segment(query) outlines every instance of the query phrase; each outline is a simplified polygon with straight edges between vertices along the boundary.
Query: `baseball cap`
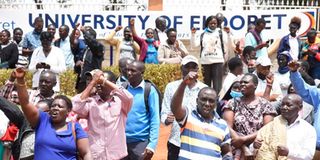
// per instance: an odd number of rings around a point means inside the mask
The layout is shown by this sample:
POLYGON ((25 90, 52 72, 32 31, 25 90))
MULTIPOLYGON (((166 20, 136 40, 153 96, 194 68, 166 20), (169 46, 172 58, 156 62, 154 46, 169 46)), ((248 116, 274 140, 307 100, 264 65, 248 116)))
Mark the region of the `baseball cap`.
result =
POLYGON ((193 62, 197 64, 198 66, 199 64, 198 65, 198 60, 195 56, 189 55, 188 55, 184 57, 181 62, 181 65, 185 65, 191 62, 193 62))
POLYGON ((256 65, 267 66, 272 66, 271 59, 270 61, 269 57, 265 56, 262 56, 258 57, 256 61, 256 65))

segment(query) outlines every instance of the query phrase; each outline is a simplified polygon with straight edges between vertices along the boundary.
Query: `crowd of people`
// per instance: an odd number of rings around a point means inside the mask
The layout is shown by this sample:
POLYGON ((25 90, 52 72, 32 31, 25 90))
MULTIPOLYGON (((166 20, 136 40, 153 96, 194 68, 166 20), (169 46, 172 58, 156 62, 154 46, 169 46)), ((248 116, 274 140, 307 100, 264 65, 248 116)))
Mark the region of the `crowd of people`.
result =
POLYGON ((136 34, 135 19, 130 19, 130 25, 125 27, 118 26, 103 40, 115 48, 115 60, 120 72, 118 78, 112 71, 102 71, 102 63, 105 52, 105 46, 97 40, 95 31, 92 27, 76 24, 70 32, 70 26, 63 25, 58 28, 59 37, 54 37, 57 29, 54 24, 48 26, 46 31, 43 30, 43 18, 37 17, 34 21, 34 30, 23 35, 23 30, 19 28, 14 29, 12 41, 10 32, 6 30, 0 31, 0 69, 13 69, 9 79, 1 88, 0 107, 0 159, 40 160, 45 159, 124 160, 153 159, 159 139, 160 123, 172 126, 167 144, 168 152, 167 160, 186 159, 205 159, 240 160, 247 159, 268 160, 287 159, 320 160, 320 117, 318 109, 320 105, 320 91, 316 85, 320 77, 320 42, 316 30, 312 29, 307 33, 307 40, 303 42, 297 33, 302 23, 300 18, 294 16, 289 23, 289 34, 283 37, 277 47, 277 55, 278 69, 274 72, 270 69, 273 65, 269 57, 268 48, 272 41, 267 39, 264 30, 267 22, 262 18, 257 19, 255 23, 248 26, 248 31, 243 39, 235 40, 229 28, 223 26, 223 15, 220 13, 207 17, 202 33, 192 27, 190 41, 191 47, 200 46, 199 58, 190 54, 182 41, 177 39, 177 29, 167 28, 166 20, 162 17, 158 17, 155 22, 156 29, 150 28, 145 30, 145 39, 136 34), (167 84, 163 95, 151 81, 144 79, 147 63, 156 64, 180 64, 182 78, 167 84), (76 89, 77 95, 59 95, 60 87, 59 75, 68 69, 73 69, 77 76, 76 89), (33 73, 32 88, 27 88, 25 77, 27 72, 33 73), (123 29, 123 37, 115 38, 116 33, 123 29), (198 77, 200 71, 203 76, 203 83, 198 77))

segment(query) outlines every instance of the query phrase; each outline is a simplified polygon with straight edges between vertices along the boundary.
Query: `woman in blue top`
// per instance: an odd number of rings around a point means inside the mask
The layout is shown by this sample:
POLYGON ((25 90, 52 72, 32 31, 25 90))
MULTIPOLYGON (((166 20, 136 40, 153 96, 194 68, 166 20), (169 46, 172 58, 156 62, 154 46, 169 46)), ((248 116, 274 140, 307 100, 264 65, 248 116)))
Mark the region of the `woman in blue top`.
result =
POLYGON ((68 114, 72 108, 72 104, 70 99, 65 96, 61 95, 55 97, 50 107, 49 113, 46 113, 37 109, 34 104, 28 101, 29 98, 24 78, 25 74, 25 70, 22 68, 18 68, 13 72, 13 76, 17 79, 15 86, 16 85, 21 106, 26 118, 30 122, 31 127, 35 129, 35 138, 34 159, 37 160, 49 159, 64 160, 77 160, 77 150, 80 157, 85 160, 91 160, 91 154, 89 148, 88 136, 87 135, 78 123, 73 124, 72 122, 66 123, 66 119, 68 114))
POLYGON ((132 32, 134 41, 135 41, 139 44, 140 48, 140 55, 139 60, 145 62, 143 63, 159 64, 158 57, 158 51, 159 41, 155 41, 153 32, 154 33, 152 28, 148 28, 145 33, 146 35, 146 39, 144 39, 138 36, 135 29, 135 20, 133 19, 130 20, 130 25, 132 32))

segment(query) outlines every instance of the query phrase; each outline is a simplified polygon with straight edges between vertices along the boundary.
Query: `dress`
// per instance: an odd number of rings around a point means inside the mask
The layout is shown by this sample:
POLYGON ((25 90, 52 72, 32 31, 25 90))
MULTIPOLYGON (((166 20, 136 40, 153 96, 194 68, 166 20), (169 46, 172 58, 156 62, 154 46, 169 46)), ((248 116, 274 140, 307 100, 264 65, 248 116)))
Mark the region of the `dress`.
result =
POLYGON ((223 109, 231 109, 234 113, 234 127, 233 129, 237 132, 243 135, 248 135, 253 133, 257 131, 261 128, 263 127, 263 119, 264 115, 277 115, 276 111, 272 106, 266 99, 259 97, 257 97, 257 102, 254 104, 250 104, 248 105, 244 103, 238 98, 233 99, 229 100, 227 104, 223 109))

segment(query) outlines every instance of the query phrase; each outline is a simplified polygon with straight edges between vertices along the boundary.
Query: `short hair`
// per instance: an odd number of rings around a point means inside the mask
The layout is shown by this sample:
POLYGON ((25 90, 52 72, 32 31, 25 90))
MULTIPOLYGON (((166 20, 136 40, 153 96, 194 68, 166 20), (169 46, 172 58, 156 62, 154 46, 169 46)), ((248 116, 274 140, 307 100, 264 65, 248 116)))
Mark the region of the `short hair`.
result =
POLYGON ((142 61, 136 60, 135 60, 130 64, 132 64, 136 63, 137 67, 139 70, 140 71, 143 73, 145 72, 145 65, 142 61))
POLYGON ((42 99, 37 102, 38 103, 46 103, 49 108, 50 108, 51 104, 52 106, 53 99, 51 98, 45 98, 47 99, 42 99))
POLYGON ((252 78, 253 83, 257 86, 258 84, 258 79, 256 75, 251 73, 247 73, 242 77, 249 76, 252 78))
POLYGON ((128 61, 130 64, 133 60, 134 62, 134 60, 127 57, 123 57, 125 58, 121 58, 119 61, 119 68, 125 67, 126 64, 127 66, 128 61))
POLYGON ((97 35, 95 30, 90 26, 85 26, 85 31, 86 31, 90 32, 88 33, 94 36, 94 38, 96 38, 96 34, 97 35))
POLYGON ((113 82, 114 83, 115 83, 117 78, 115 74, 111 71, 107 70, 109 71, 103 71, 104 76, 106 74, 109 81, 113 82))
POLYGON ((259 18, 258 20, 257 18, 255 25, 256 23, 256 27, 257 26, 261 24, 266 24, 266 22, 263 18, 259 18))
POLYGON ((255 24, 251 23, 249 24, 248 24, 247 28, 247 32, 249 32, 254 26, 255 28, 255 24))
POLYGON ((252 46, 246 46, 243 50, 242 54, 243 56, 244 57, 249 56, 250 53, 256 49, 252 46))
POLYGON ((8 37, 12 37, 11 36, 10 32, 6 29, 5 29, 0 32, 5 32, 6 33, 8 37))
POLYGON ((235 57, 231 58, 228 62, 228 67, 230 71, 232 71, 236 69, 237 67, 241 67, 243 64, 241 59, 237 57, 235 57))
POLYGON ((307 37, 314 36, 318 35, 317 34, 317 31, 313 28, 312 27, 308 33, 307 32, 307 37))
POLYGON ((23 30, 19 27, 18 27, 13 30, 13 34, 15 34, 19 29, 23 34, 23 30))
POLYGON ((166 33, 167 37, 169 37, 169 33, 172 32, 177 32, 175 28, 170 28, 168 29, 167 29, 166 33))
POLYGON ((71 111, 73 107, 72 102, 67 96, 63 95, 58 95, 54 97, 54 100, 61 99, 65 101, 68 109, 71 111))
POLYGON ((127 26, 124 28, 124 32, 126 30, 130 30, 131 33, 132 31, 130 27, 131 26, 127 26))
POLYGON ((42 32, 41 31, 40 37, 40 41, 52 41, 53 39, 53 35, 50 33, 46 31, 42 32))
POLYGON ((57 82, 56 75, 57 74, 50 70, 44 70, 40 73, 40 77, 41 76, 45 74, 49 74, 54 78, 55 82, 57 82))
POLYGON ((199 90, 201 91, 198 92, 198 96, 199 98, 200 94, 206 90, 210 90, 214 92, 216 96, 217 99, 217 94, 215 90, 216 89, 214 89, 210 87, 205 87, 199 90))
POLYGON ((48 28, 50 26, 54 26, 56 28, 55 24, 53 23, 50 24, 46 27, 48 28))
POLYGON ((66 32, 69 33, 69 26, 67 25, 61 25, 60 28, 65 27, 66 28, 66 32))
POLYGON ((156 18, 155 23, 162 21, 165 21, 165 18, 162 16, 160 16, 156 18))
POLYGON ((38 22, 43 22, 43 18, 39 16, 40 17, 36 17, 34 21, 34 24, 38 22))
POLYGON ((205 22, 205 27, 208 27, 209 22, 213 19, 216 19, 218 23, 218 20, 216 16, 211 15, 211 16, 208 17, 205 22))

